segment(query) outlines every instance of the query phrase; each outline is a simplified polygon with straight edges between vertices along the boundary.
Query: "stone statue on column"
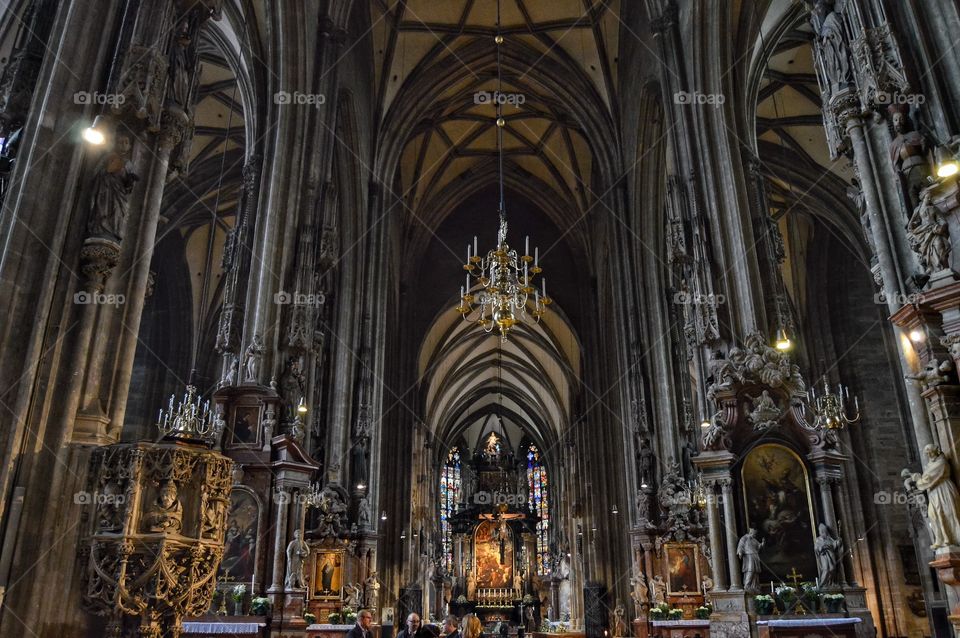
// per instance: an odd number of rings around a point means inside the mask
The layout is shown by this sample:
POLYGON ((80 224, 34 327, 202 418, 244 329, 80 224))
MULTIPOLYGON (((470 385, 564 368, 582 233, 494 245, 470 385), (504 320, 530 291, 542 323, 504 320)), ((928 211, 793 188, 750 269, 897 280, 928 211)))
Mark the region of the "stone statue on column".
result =
POLYGON ((853 75, 843 17, 836 9, 835 0, 816 0, 811 20, 816 34, 816 43, 823 65, 823 71, 829 84, 830 93, 834 93, 849 86, 853 83, 853 75))
POLYGON ((244 382, 247 383, 259 384, 260 368, 260 364, 264 349, 264 345, 260 334, 254 334, 251 342, 245 350, 243 359, 244 375, 244 382))
POLYGON ((837 587, 841 584, 839 573, 842 562, 842 555, 843 549, 841 540, 833 538, 827 525, 820 523, 818 530, 818 536, 815 542, 815 552, 818 569, 818 583, 820 588, 828 588, 837 587))
POLYGON ((936 550, 953 546, 960 547, 960 495, 952 479, 949 460, 937 446, 929 443, 923 450, 928 463, 921 474, 915 473, 911 476, 917 488, 927 493, 927 513, 929 526, 933 540, 932 549, 936 550))
POLYGON ((653 603, 658 605, 666 602, 666 582, 660 574, 656 574, 650 582, 650 588, 652 592, 652 599, 653 603))
POLYGON ((124 225, 129 212, 129 199, 135 185, 139 178, 134 172, 130 156, 132 145, 130 136, 117 132, 113 150, 102 158, 96 166, 90 201, 91 210, 87 228, 88 234, 93 237, 104 237, 118 241, 122 240, 124 225))
POLYGON ((941 216, 939 209, 930 202, 932 188, 928 187, 920 191, 920 200, 907 224, 907 236, 910 247, 918 255, 921 266, 927 275, 932 275, 940 271, 949 270, 949 262, 951 249, 948 222, 941 216))
POLYGON ((928 141, 920 132, 916 131, 910 118, 908 105, 891 105, 888 110, 895 135, 890 146, 890 159, 901 181, 906 198, 907 210, 915 210, 921 202, 921 191, 929 185, 928 179, 931 175, 930 147, 928 141))
POLYGON ((756 539, 756 529, 750 528, 747 533, 740 538, 737 548, 737 554, 741 560, 741 566, 743 574, 743 585, 745 591, 758 591, 759 587, 759 576, 762 566, 759 553, 765 541, 756 539))
POLYGON ((295 590, 302 590, 306 588, 304 574, 304 561, 309 555, 310 551, 308 546, 301 538, 301 534, 300 530, 294 530, 294 538, 288 545, 286 550, 287 560, 287 572, 285 580, 285 587, 288 591, 295 590))
POLYGON ((632 597, 636 606, 638 618, 644 613, 644 606, 649 604, 649 589, 646 577, 642 572, 630 580, 633 586, 632 597))

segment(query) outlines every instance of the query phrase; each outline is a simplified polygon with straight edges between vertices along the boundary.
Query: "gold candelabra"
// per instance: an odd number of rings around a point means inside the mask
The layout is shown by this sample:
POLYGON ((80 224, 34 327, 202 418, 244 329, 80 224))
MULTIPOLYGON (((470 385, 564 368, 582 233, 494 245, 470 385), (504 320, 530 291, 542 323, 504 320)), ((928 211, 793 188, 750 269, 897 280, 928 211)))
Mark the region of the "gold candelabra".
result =
POLYGON ((860 420, 860 411, 858 398, 854 395, 852 415, 849 409, 850 397, 849 389, 841 383, 837 384, 835 393, 830 387, 825 374, 822 380, 822 391, 818 394, 815 387, 811 387, 808 393, 809 405, 813 415, 813 425, 820 429, 839 430, 860 420))

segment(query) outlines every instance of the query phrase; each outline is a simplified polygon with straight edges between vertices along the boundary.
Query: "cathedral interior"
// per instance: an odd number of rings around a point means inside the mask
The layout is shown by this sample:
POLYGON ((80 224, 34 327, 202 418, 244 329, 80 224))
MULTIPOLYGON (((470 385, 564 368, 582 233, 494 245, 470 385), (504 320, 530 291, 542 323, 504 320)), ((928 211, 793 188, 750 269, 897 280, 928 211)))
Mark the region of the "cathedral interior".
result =
POLYGON ((960 629, 960 253, 960 37, 960 2, 936 0, 6 0, 0 16, 0 636, 40 638, 226 636, 302 638, 462 638, 443 621, 502 638, 683 638, 956 637, 960 629))

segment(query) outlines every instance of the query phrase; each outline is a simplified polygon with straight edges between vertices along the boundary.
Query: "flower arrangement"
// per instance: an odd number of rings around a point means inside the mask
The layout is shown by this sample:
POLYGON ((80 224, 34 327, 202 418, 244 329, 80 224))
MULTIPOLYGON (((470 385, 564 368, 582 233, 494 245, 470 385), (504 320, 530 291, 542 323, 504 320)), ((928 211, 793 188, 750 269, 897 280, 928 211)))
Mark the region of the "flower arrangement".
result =
POLYGON ((825 594, 822 598, 826 613, 839 613, 843 607, 845 599, 844 595, 839 593, 833 593, 829 594, 825 594))
POLYGON ((234 602, 239 602, 243 601, 246 591, 246 584, 238 584, 231 589, 231 597, 234 602))
POLYGON ((341 617, 340 612, 332 612, 328 614, 328 622, 335 625, 340 623, 341 617))
POLYGON ((665 603, 660 603, 650 608, 649 613, 651 619, 656 620, 662 620, 666 618, 668 613, 670 610, 669 606, 665 603))
POLYGON ((316 617, 313 613, 307 612, 303 614, 303 618, 308 625, 316 624, 316 617))
POLYGON ((667 615, 670 620, 681 620, 683 616, 683 610, 679 608, 673 608, 668 610, 667 615))
POLYGON ((456 602, 460 604, 464 604, 468 602, 468 600, 466 596, 462 594, 457 597, 456 602))
POLYGON ((772 614, 775 602, 772 596, 764 594, 754 596, 754 601, 757 614, 762 615, 770 615, 772 614))
POLYGON ((264 597, 255 597, 251 599, 250 608, 250 613, 253 615, 267 615, 270 608, 270 602, 268 598, 264 597))
POLYGON ((522 599, 523 604, 526 605, 531 605, 534 601, 533 595, 527 594, 522 599))
POLYGON ((697 619, 705 620, 709 618, 712 613, 712 605, 701 605, 695 609, 694 614, 697 619))

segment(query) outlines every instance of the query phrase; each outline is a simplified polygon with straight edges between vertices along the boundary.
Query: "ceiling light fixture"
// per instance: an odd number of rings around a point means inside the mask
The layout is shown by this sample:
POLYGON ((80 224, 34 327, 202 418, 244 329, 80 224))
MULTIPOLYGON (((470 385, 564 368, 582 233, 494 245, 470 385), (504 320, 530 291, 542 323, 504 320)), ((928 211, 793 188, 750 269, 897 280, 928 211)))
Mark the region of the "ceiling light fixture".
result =
MULTIPOLYGON (((529 317, 538 322, 552 300, 547 296, 545 279, 541 279, 541 287, 538 291, 532 284, 534 279, 542 270, 539 266, 539 249, 535 248, 533 256, 530 255, 528 236, 525 241, 525 249, 522 257, 507 244, 507 224, 504 191, 503 162, 503 130, 506 123, 502 112, 504 100, 494 99, 496 113, 499 195, 498 213, 499 219, 497 246, 482 257, 478 254, 476 237, 467 247, 467 260, 463 267, 466 271, 465 285, 460 292, 460 303, 456 309, 468 323, 478 323, 487 333, 498 330, 502 341, 506 341, 509 333, 515 325, 529 317), (473 295, 472 277, 481 288, 473 295)), ((500 32, 500 4, 498 0, 496 30, 497 99, 502 94, 502 76, 500 47, 505 41, 500 32)))

